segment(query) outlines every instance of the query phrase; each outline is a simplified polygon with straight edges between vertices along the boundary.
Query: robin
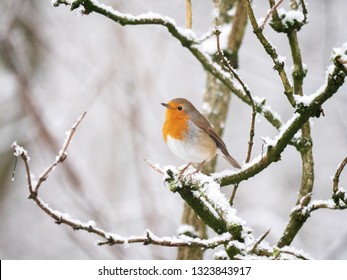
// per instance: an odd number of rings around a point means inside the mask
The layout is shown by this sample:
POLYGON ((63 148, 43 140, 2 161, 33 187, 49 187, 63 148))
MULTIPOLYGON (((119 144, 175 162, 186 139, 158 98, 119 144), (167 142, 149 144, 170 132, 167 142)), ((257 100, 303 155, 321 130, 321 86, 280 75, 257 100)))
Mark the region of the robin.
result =
POLYGON ((203 165, 214 158, 217 152, 220 151, 225 159, 234 167, 240 169, 241 167, 239 163, 232 157, 230 155, 224 142, 216 133, 207 119, 187 100, 183 98, 176 98, 167 103, 161 103, 166 109, 166 116, 162 131, 164 139, 173 154, 190 163, 179 173, 181 174, 193 163, 199 163, 196 173, 197 172, 201 171, 203 165))

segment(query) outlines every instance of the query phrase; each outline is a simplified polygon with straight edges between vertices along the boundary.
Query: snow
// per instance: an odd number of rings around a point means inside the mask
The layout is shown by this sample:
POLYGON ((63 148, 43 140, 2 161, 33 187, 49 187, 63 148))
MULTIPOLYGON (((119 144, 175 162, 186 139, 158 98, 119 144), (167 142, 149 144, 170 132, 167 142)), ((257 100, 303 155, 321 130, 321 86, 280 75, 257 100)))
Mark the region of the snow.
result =
POLYGON ((336 59, 337 57, 341 57, 340 58, 345 64, 347 61, 347 42, 345 42, 341 48, 334 48, 333 51, 332 59, 336 59))
MULTIPOLYGON (((224 24, 226 25, 218 26, 218 30, 221 32, 219 36, 220 46, 220 47, 222 50, 227 48, 228 40, 228 34, 230 33, 231 29, 231 24, 224 24)), ((211 55, 216 53, 217 51, 217 40, 215 36, 213 36, 205 40, 201 45, 201 50, 211 55)))
POLYGON ((240 218, 236 216, 236 209, 232 208, 224 194, 220 191, 220 187, 218 183, 212 178, 200 173, 198 173, 193 175, 193 180, 197 180, 197 181, 201 187, 196 191, 194 191, 194 195, 200 198, 216 217, 217 218, 221 218, 226 220, 230 224, 236 224, 245 225, 245 221, 240 218))
POLYGON ((280 64, 285 63, 286 59, 286 57, 284 56, 279 55, 277 59, 277 60, 280 64))
POLYGON ((234 17, 236 13, 237 8, 236 10, 237 5, 233 5, 232 8, 227 11, 227 15, 231 17, 234 17))
POLYGON ((294 98, 296 102, 296 104, 301 104, 305 106, 309 106, 315 97, 316 98, 319 94, 320 92, 317 91, 315 94, 299 96, 300 95, 294 95, 294 98))
POLYGON ((220 250, 214 253, 214 259, 222 260, 226 260, 229 259, 229 258, 225 250, 221 249, 223 250, 220 250))
POLYGON ((306 258, 307 259, 311 259, 311 257, 306 253, 302 250, 296 248, 292 246, 285 246, 281 248, 280 247, 280 252, 282 252, 282 254, 286 254, 286 260, 291 259, 296 260, 299 259, 295 256, 302 256, 306 258), (289 252, 292 254, 287 254, 284 252, 289 252))
POLYGON ((15 149, 14 152, 14 156, 16 156, 17 157, 22 155, 23 153, 28 159, 29 160, 27 153, 27 152, 23 147, 18 145, 16 141, 10 146, 15 149))
POLYGON ((304 22, 305 18, 305 17, 302 11, 295 10, 291 10, 287 12, 284 8, 281 8, 277 9, 278 13, 283 25, 287 26, 291 26, 297 22, 300 23, 304 22))
POLYGON ((183 235, 181 234, 187 235, 187 233, 192 236, 196 236, 198 235, 194 227, 190 225, 186 224, 182 224, 182 226, 181 224, 177 230, 177 234, 179 235, 183 235))

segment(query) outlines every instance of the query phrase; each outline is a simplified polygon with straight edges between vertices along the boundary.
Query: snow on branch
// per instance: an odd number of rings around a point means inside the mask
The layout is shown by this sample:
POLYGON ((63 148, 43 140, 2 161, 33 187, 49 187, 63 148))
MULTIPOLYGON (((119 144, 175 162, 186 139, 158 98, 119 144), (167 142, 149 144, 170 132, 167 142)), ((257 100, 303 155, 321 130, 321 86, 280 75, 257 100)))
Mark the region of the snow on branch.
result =
POLYGON ((332 198, 328 200, 313 200, 307 205, 303 202, 312 195, 312 192, 302 198, 299 204, 295 206, 292 210, 292 212, 295 212, 306 218, 310 217, 310 213, 314 211, 319 209, 342 210, 347 209, 347 197, 346 190, 338 186, 340 176, 343 170, 347 163, 347 157, 345 157, 338 167, 335 174, 333 178, 333 189, 332 198))
MULTIPOLYGON (((122 25, 156 25, 166 27, 170 34, 179 41, 182 45, 190 51, 206 70, 219 80, 237 96, 244 102, 251 106, 252 104, 249 97, 239 85, 239 83, 233 79, 228 72, 218 65, 220 64, 214 62, 210 54, 205 49, 201 43, 215 34, 214 29, 208 32, 199 39, 192 30, 179 27, 172 18, 151 12, 145 13, 135 16, 128 13, 122 13, 112 8, 95 0, 77 0, 73 1, 63 0, 53 0, 52 4, 56 7, 62 4, 70 6, 72 10, 78 9, 79 13, 87 15, 93 12, 101 14, 122 25)), ((282 122, 278 114, 263 102, 254 102, 258 112, 262 115, 278 130, 282 125, 282 122)))
POLYGON ((21 157, 25 164, 29 193, 29 198, 33 200, 39 208, 55 220, 56 224, 64 224, 70 227, 74 230, 83 230, 95 234, 104 239, 103 241, 98 241, 96 245, 113 245, 120 244, 141 243, 145 245, 151 244, 156 245, 172 247, 193 246, 199 246, 203 248, 210 248, 212 249, 222 244, 226 244, 232 240, 232 235, 229 233, 225 233, 219 236, 209 239, 204 240, 197 238, 193 238, 182 234, 178 237, 159 237, 153 234, 150 230, 146 230, 145 235, 124 237, 117 234, 111 233, 97 227, 94 221, 82 222, 76 219, 72 218, 69 214, 61 212, 52 208, 44 201, 39 196, 39 188, 43 182, 45 182, 51 172, 57 165, 65 160, 67 156, 67 149, 78 126, 86 114, 84 113, 66 134, 66 138, 62 148, 55 160, 42 174, 37 182, 34 182, 29 163, 30 159, 26 150, 15 142, 12 145, 15 157, 21 157))
POLYGON ((50 207, 39 195, 39 188, 46 180, 50 174, 58 164, 63 162, 67 156, 67 150, 70 143, 78 126, 84 117, 86 113, 83 113, 69 131, 67 131, 63 146, 55 160, 49 167, 47 167, 40 177, 38 181, 33 180, 34 176, 31 172, 29 161, 30 159, 26 150, 15 142, 12 145, 15 157, 20 157, 24 161, 26 172, 29 194, 29 199, 32 199, 38 207, 55 220, 56 224, 64 224, 70 227, 74 230, 81 230, 89 232, 105 239, 97 242, 97 245, 113 245, 120 244, 141 243, 145 245, 151 244, 156 245, 172 247, 193 246, 198 246, 202 248, 208 248, 212 249, 222 244, 226 244, 232 240, 232 237, 230 233, 225 233, 213 238, 204 240, 197 238, 193 238, 182 234, 178 237, 159 237, 157 236, 147 229, 143 235, 137 236, 124 237, 117 234, 111 233, 97 227, 94 221, 83 222, 77 219, 72 218, 70 214, 61 212, 50 207))
MULTIPOLYGON (((260 155, 254 159, 251 163, 243 165, 243 167, 239 172, 228 175, 222 173, 219 175, 215 175, 215 178, 220 180, 221 187, 222 186, 238 183, 249 178, 254 176, 263 170, 273 162, 280 160, 280 155, 303 125, 305 123, 312 117, 320 117, 322 110, 322 106, 327 100, 333 96, 344 83, 345 78, 347 74, 347 70, 340 60, 341 56, 333 57, 333 64, 328 68, 325 82, 316 93, 311 96, 305 104, 301 103, 297 105, 296 111, 293 115, 281 129, 277 137, 273 140, 267 140, 267 151, 264 155, 260 155)), ((347 48, 347 44, 343 46, 347 48)))
POLYGON ((218 240, 223 236, 229 237, 227 241, 223 243, 225 250, 220 253, 216 254, 215 258, 246 259, 257 259, 261 258, 274 259, 310 259, 307 255, 299 251, 294 248, 288 247, 284 250, 275 246, 271 246, 264 240, 271 230, 269 230, 259 238, 255 238, 252 233, 252 229, 247 226, 245 221, 238 217, 235 209, 230 204, 225 196, 221 191, 219 183, 212 177, 199 173, 194 173, 192 169, 188 169, 182 176, 180 169, 172 166, 161 167, 157 164, 153 164, 149 160, 145 159, 148 165, 154 170, 163 175, 164 184, 174 193, 178 193, 203 221, 219 235, 218 240))
MULTIPOLYGON (((220 191, 218 183, 211 177, 201 174, 194 174, 181 178, 180 184, 177 184, 179 171, 176 169, 174 174, 171 167, 162 169, 155 165, 149 164, 159 172, 164 173, 164 181, 169 187, 171 191, 179 193, 192 207, 205 223, 215 230, 218 235, 209 239, 202 239, 181 234, 177 237, 158 237, 147 229, 143 235, 133 235, 125 237, 115 233, 111 233, 97 227, 94 221, 83 222, 70 216, 70 214, 61 212, 50 207, 39 195, 39 188, 46 180, 56 166, 67 158, 67 150, 76 130, 86 113, 79 117, 77 121, 66 134, 66 138, 61 150, 53 163, 43 172, 38 181, 33 180, 34 176, 31 172, 28 153, 25 149, 14 142, 12 146, 15 156, 21 158, 25 165, 29 196, 41 210, 55 220, 56 224, 63 224, 68 226, 74 230, 82 230, 96 235, 104 239, 96 242, 97 245, 110 245, 138 243, 145 245, 149 244, 170 247, 182 247, 197 246, 206 249, 212 249, 224 244, 226 253, 229 258, 257 258, 261 257, 270 258, 287 258, 288 253, 280 251, 277 247, 272 247, 263 241, 268 232, 257 240, 253 235, 251 229, 246 226, 245 222, 236 215, 236 210, 230 206, 225 196, 220 191)), ((305 258, 305 256, 289 248, 294 252, 290 257, 305 258)))

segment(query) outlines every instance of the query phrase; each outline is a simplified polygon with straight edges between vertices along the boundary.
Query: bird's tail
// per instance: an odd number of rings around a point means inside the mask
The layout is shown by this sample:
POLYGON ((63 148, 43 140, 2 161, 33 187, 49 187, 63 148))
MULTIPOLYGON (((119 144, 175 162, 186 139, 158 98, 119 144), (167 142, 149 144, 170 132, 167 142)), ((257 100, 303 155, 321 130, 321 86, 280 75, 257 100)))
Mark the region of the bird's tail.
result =
POLYGON ((241 165, 232 157, 229 155, 223 155, 223 156, 234 168, 241 169, 241 165))

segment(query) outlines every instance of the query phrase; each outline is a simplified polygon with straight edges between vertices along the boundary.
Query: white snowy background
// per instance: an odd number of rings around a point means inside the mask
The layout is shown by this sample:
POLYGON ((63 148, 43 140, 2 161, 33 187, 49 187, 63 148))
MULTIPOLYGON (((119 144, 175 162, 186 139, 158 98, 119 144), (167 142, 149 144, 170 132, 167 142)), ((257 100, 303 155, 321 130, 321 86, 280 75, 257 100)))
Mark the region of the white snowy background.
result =
MULTIPOLYGON (((49 1, 15 1, 0 2, 0 44, 14 14, 19 13, 24 22, 29 23, 39 38, 39 57, 34 58, 37 63, 36 71, 30 77, 30 98, 37 108, 41 120, 58 143, 57 150, 52 151, 19 93, 15 78, 4 62, 0 63, 0 259, 175 259, 177 249, 138 245, 98 247, 94 244, 99 238, 84 232, 75 232, 63 225, 59 226, 28 199, 23 162, 19 159, 15 179, 11 183, 11 175, 14 159, 11 155, 10 146, 15 140, 26 147, 31 157, 32 172, 37 176, 54 160, 65 137, 65 133, 83 111, 88 112, 77 131, 68 152, 67 162, 57 168, 41 188, 40 195, 52 207, 82 221, 94 220, 99 228, 125 236, 140 235, 148 228, 157 236, 174 236, 180 224, 183 203, 179 196, 164 187, 161 176, 150 168, 143 160, 144 156, 155 163, 180 165, 184 164, 170 153, 162 138, 161 129, 164 118, 164 108, 159 104, 176 97, 186 97, 199 107, 203 97, 206 75, 202 67, 188 51, 161 26, 121 26, 103 16, 96 14, 80 16, 63 6, 54 9, 49 1), (65 164, 76 178, 72 181, 65 164)), ((284 230, 290 210, 294 206, 300 184, 301 166, 299 153, 292 147, 288 147, 282 155, 282 159, 257 176, 241 183, 234 205, 240 217, 245 220, 257 237, 271 228, 267 241, 275 245, 284 230)), ((298 35, 304 62, 309 69, 304 88, 305 94, 313 94, 323 83, 332 48, 341 46, 347 39, 347 2, 343 0, 308 1, 309 22, 298 35)), ((324 105, 326 117, 312 120, 312 134, 314 143, 315 175, 314 199, 329 199, 332 192, 332 177, 338 165, 347 154, 346 85, 324 105)), ((266 98, 269 105, 280 114, 284 123, 294 113, 284 94, 280 80, 270 60, 248 25, 245 37, 240 53, 240 74, 249 87, 253 95, 266 98)), ((295 239, 292 245, 319 259, 347 259, 347 211, 320 210, 313 213, 295 239)), ((251 109, 235 97, 232 101, 223 137, 232 155, 242 163, 246 155, 251 109)), ((185 1, 148 0, 144 1, 101 1, 115 8, 135 15, 151 11, 172 17, 181 28, 185 26, 185 1)), ((212 28, 213 0, 205 1, 193 1, 193 30, 200 36, 212 28)), ((285 35, 275 33, 267 24, 265 34, 277 48, 279 54, 286 57, 287 69, 291 70, 289 46, 285 35)), ((274 138, 278 132, 262 118, 258 116, 253 157, 261 153, 262 137, 267 136, 274 138)), ((30 54, 25 40, 19 31, 8 35, 18 52, 18 59, 25 64, 30 54)), ((267 1, 256 0, 254 4, 257 17, 264 17, 268 8, 267 1)), ((220 160, 217 171, 230 168, 225 160, 220 160)), ((341 175, 340 186, 346 188, 347 176, 346 171, 341 175)), ((222 190, 228 195, 232 187, 226 187, 222 190)), ((206 253, 206 258, 212 258, 212 251, 206 253)))

